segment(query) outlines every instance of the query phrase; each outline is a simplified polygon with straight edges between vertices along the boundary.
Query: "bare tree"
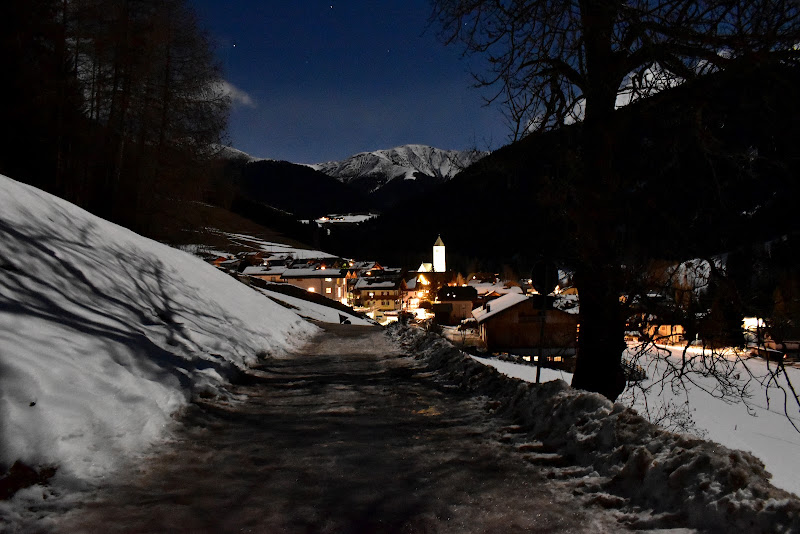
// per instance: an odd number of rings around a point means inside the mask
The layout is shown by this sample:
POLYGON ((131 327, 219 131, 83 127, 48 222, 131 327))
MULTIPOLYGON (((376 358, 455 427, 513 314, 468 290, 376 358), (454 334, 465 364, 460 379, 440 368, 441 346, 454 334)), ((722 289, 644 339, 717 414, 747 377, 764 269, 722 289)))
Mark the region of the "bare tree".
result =
POLYGON ((616 399, 626 385, 619 358, 624 348, 624 319, 619 302, 622 276, 620 265, 622 216, 614 207, 621 194, 620 177, 615 173, 614 160, 620 156, 615 127, 615 110, 619 104, 654 94, 676 84, 716 71, 767 62, 797 62, 800 37, 800 6, 790 0, 763 0, 730 2, 674 0, 435 0, 433 18, 442 28, 441 36, 446 43, 462 43, 467 53, 479 54, 488 60, 487 73, 477 73, 477 84, 498 87, 495 97, 505 108, 516 138, 537 130, 555 129, 576 121, 581 121, 581 168, 575 178, 575 201, 571 215, 575 222, 578 245, 575 280, 581 295, 581 321, 578 362, 572 385, 616 399))

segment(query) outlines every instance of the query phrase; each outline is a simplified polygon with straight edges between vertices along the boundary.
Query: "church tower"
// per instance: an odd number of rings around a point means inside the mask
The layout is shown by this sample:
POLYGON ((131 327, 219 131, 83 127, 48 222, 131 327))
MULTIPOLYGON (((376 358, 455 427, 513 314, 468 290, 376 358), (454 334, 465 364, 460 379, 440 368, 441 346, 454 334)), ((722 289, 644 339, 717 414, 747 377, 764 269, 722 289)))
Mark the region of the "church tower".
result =
POLYGON ((440 236, 439 236, 433 246, 433 272, 446 272, 445 253, 445 246, 440 236))

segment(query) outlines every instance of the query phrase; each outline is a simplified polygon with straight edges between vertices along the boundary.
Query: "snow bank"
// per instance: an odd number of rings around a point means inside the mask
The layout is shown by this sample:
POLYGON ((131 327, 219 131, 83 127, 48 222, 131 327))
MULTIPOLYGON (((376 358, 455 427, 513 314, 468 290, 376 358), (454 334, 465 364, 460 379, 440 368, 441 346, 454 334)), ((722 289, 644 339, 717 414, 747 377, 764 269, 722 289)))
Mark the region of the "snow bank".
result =
POLYGON ((286 350, 307 338, 317 329, 293 313, 189 254, 164 246, 96 217, 60 199, 0 175, 0 476, 17 459, 34 466, 58 466, 58 477, 85 480, 103 476, 128 457, 165 435, 172 415, 196 395, 219 395, 226 382, 257 360, 258 355, 286 350))
POLYGON ((439 337, 416 330, 394 327, 392 332, 409 352, 423 359, 445 377, 464 389, 493 398, 499 404, 498 410, 515 418, 548 450, 557 453, 571 463, 591 467, 606 479, 602 491, 625 496, 635 505, 680 516, 682 522, 696 528, 724 532, 800 532, 800 501, 794 496, 771 485, 763 464, 749 453, 730 449, 712 442, 668 432, 648 422, 634 411, 609 401, 600 395, 572 389, 561 379, 538 385, 524 382, 503 375, 495 369, 476 362, 439 337))
POLYGON ((796 458, 800 452, 800 436, 791 424, 800 425, 800 416, 788 406, 788 418, 784 408, 783 389, 789 390, 788 377, 793 384, 800 384, 800 369, 787 366, 781 370, 759 358, 749 358, 732 350, 722 351, 713 357, 707 349, 704 360, 699 359, 704 349, 700 347, 688 347, 685 361, 682 347, 650 348, 642 353, 641 347, 631 347, 626 356, 643 367, 648 377, 635 387, 629 387, 618 400, 663 426, 687 431, 723 444, 730 448, 748 451, 763 461, 767 470, 772 473, 772 484, 800 496, 800 463, 786 459, 796 458), (725 391, 715 377, 703 372, 707 368, 715 368, 718 374, 728 373, 725 391), (679 376, 669 373, 682 366, 682 361, 686 362, 684 369, 695 369, 690 373, 679 376), (673 387, 671 378, 684 379, 681 385, 673 387))
MULTIPOLYGON (((781 375, 769 378, 769 371, 776 372, 774 364, 769 370, 766 361, 756 358, 745 360, 730 359, 734 370, 728 380, 749 392, 742 401, 737 395, 720 397, 719 384, 716 378, 695 371, 682 385, 673 388, 669 380, 663 384, 658 381, 666 376, 666 359, 671 358, 675 364, 681 361, 682 349, 676 346, 643 352, 628 349, 626 357, 645 368, 647 376, 643 381, 628 387, 616 401, 634 409, 649 420, 668 430, 680 433, 688 433, 720 443, 729 448, 748 451, 765 463, 765 468, 772 474, 771 484, 800 496, 800 463, 786 460, 800 454, 800 436, 789 421, 783 407, 781 387, 788 388, 785 379, 790 376, 793 384, 800 384, 800 368, 786 367, 781 375), (665 356, 667 350, 672 356, 665 356)), ((534 365, 515 363, 494 358, 480 358, 473 356, 476 361, 493 367, 505 375, 535 383, 536 369, 534 365)), ((563 371, 541 368, 541 382, 559 379, 571 384, 573 374, 563 371)), ((791 414, 793 424, 800 425, 800 418, 791 414)), ((690 347, 689 352, 701 350, 690 347)))

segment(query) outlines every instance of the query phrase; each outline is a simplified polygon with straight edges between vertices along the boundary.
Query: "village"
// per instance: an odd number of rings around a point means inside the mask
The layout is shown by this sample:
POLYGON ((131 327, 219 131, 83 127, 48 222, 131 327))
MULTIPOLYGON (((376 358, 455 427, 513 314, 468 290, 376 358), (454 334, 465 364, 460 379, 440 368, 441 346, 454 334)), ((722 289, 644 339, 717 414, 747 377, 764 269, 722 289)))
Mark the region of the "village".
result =
MULTIPOLYGON (((306 293, 306 298, 327 298, 330 306, 345 306, 383 325, 396 321, 417 323, 428 329, 434 329, 466 349, 482 354, 495 354, 573 372, 578 347, 579 319, 579 297, 568 273, 559 270, 549 281, 526 279, 503 280, 495 273, 476 272, 465 275, 447 268, 445 245, 440 235, 432 246, 432 262, 422 262, 415 270, 385 266, 376 261, 360 261, 332 256, 299 258, 291 252, 248 252, 229 257, 221 256, 211 260, 218 268, 235 274, 243 281, 284 292, 291 287, 306 293)), ((712 346, 696 333, 690 338, 685 327, 671 317, 672 313, 664 306, 665 299, 671 303, 667 308, 675 308, 674 300, 652 292, 647 297, 660 303, 644 312, 634 303, 627 325, 626 340, 669 346, 712 346)), ((745 318, 742 326, 746 349, 752 355, 788 364, 795 363, 800 349, 800 341, 776 341, 764 335, 764 320, 759 318, 745 318)), ((686 281, 686 267, 682 266, 682 278, 686 281)))

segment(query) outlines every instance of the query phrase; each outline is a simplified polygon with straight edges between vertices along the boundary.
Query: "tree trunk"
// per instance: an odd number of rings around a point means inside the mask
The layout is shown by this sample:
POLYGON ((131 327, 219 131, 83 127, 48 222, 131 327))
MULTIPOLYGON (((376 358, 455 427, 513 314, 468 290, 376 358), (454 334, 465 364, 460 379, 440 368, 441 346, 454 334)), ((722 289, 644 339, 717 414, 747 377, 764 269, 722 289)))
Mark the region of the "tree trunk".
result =
POLYGON ((602 267, 596 265, 581 269, 576 278, 581 300, 580 315, 579 350, 572 387, 600 393, 611 400, 615 400, 625 388, 625 379, 621 364, 621 354, 625 347, 624 338, 624 322, 620 313, 619 298, 615 281, 618 277, 613 266, 609 265, 602 267))
POLYGON ((621 366, 621 354, 625 347, 624 338, 625 323, 620 304, 621 286, 621 259, 618 253, 618 232, 620 217, 616 203, 620 193, 612 162, 615 142, 613 119, 609 117, 608 121, 602 124, 594 121, 584 125, 584 167, 577 212, 579 250, 576 283, 580 297, 580 327, 576 371, 572 383, 573 387, 600 393, 614 401, 626 386, 621 366))
POLYGON ((581 3, 586 53, 587 85, 585 89, 585 113, 582 128, 582 144, 583 166, 577 189, 576 219, 579 245, 576 283, 580 296, 580 328, 576 369, 572 384, 576 388, 597 392, 612 400, 616 399, 626 386, 621 366, 621 355, 624 348, 624 321, 621 316, 620 297, 620 259, 618 255, 617 230, 620 222, 616 204, 620 191, 619 180, 613 164, 616 141, 614 115, 616 95, 619 84, 616 63, 611 46, 613 25, 617 8, 613 2, 596 2, 589 0, 581 3))

